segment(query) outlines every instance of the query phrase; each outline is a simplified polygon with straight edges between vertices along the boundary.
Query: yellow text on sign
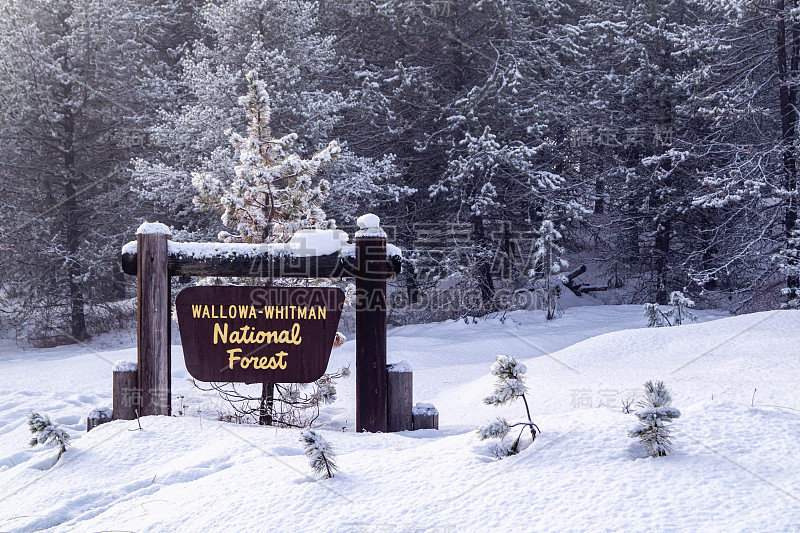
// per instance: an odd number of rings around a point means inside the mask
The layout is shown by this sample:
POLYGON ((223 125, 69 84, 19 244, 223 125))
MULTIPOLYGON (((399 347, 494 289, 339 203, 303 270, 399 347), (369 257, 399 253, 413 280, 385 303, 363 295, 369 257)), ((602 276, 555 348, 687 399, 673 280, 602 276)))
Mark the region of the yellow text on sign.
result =
POLYGON ((242 369, 246 369, 252 364, 254 369, 278 369, 285 370, 288 362, 283 359, 288 353, 284 351, 279 352, 270 357, 265 356, 241 357, 235 354, 241 353, 243 349, 237 348, 227 350, 229 357, 229 369, 233 369, 236 361, 242 369))
POLYGON ((278 330, 266 331, 256 330, 250 326, 244 326, 236 330, 229 333, 229 326, 227 322, 222 326, 218 323, 214 323, 213 344, 217 344, 221 342, 223 344, 262 344, 269 343, 290 344, 299 345, 302 341, 300 334, 300 323, 293 324, 291 330, 278 330))
POLYGON ((217 319, 257 319, 260 315, 269 320, 273 319, 290 320, 325 320, 327 316, 327 308, 323 306, 267 306, 260 308, 250 305, 192 305, 192 317, 198 319, 204 318, 217 319))

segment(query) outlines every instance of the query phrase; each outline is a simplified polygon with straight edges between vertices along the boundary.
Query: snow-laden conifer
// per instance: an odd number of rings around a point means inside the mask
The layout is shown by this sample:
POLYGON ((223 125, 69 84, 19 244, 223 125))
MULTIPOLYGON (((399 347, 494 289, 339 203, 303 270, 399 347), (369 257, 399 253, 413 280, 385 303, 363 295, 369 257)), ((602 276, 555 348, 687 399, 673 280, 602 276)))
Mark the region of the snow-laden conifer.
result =
POLYGON ((780 291, 787 300, 781 305, 785 308, 796 309, 800 307, 800 225, 795 223, 786 244, 775 257, 780 273, 784 275, 788 279, 787 286, 780 291))
POLYGON ((491 373, 499 378, 495 383, 494 394, 484 398, 484 403, 491 405, 502 405, 522 396, 527 392, 527 388, 524 383, 524 375, 527 369, 524 364, 517 362, 514 358, 504 355, 499 355, 491 368, 491 373))
POLYGON ((28 425, 31 432, 34 436, 29 442, 29 446, 44 445, 54 445, 58 447, 58 459, 67 451, 69 443, 70 435, 56 423, 51 420, 48 416, 35 412, 30 412, 28 416, 28 425))
POLYGON ((265 82, 259 79, 257 72, 251 70, 246 76, 248 87, 247 94, 239 98, 239 102, 246 110, 248 124, 246 137, 232 131, 227 132, 239 158, 239 162, 234 168, 235 178, 230 184, 212 173, 194 172, 192 182, 199 192, 194 202, 200 207, 221 212, 223 225, 236 228, 238 235, 231 235, 232 239, 258 243, 285 242, 298 230, 309 228, 324 229, 335 226, 332 221, 328 221, 322 207, 328 195, 330 186, 327 180, 316 180, 317 174, 331 165, 336 159, 341 150, 337 142, 333 141, 309 159, 304 159, 291 151, 298 137, 294 132, 279 138, 272 137, 270 99, 265 82))
POLYGON ((477 429, 478 436, 480 440, 484 440, 492 438, 501 439, 507 436, 511 428, 508 422, 505 418, 501 417, 482 426, 477 429))
POLYGON ((638 408, 635 413, 639 421, 639 425, 628 433, 631 438, 638 438, 650 456, 666 456, 672 452, 672 442, 669 425, 675 419, 680 417, 680 411, 671 406, 672 400, 671 394, 662 381, 648 381, 644 384, 645 392, 644 398, 638 402, 638 408))
POLYGON ((303 445, 311 467, 317 475, 321 475, 325 478, 332 478, 338 467, 335 463, 335 455, 329 442, 321 435, 312 429, 308 428, 302 431, 300 439, 303 445))
POLYGON ((527 421, 510 424, 505 418, 499 418, 476 429, 479 440, 493 439, 500 439, 500 443, 494 450, 499 455, 510 455, 518 453, 520 440, 526 426, 530 431, 533 442, 539 429, 532 421, 528 404, 525 394, 527 390, 525 379, 526 366, 509 355, 498 355, 491 368, 491 373, 498 378, 495 385, 493 394, 483 399, 485 404, 498 406, 506 404, 519 398, 523 400, 526 409, 527 421), (509 446, 505 441, 506 437, 513 427, 522 426, 520 433, 509 446))
POLYGON ((491 368, 491 373, 502 380, 514 379, 517 380, 523 380, 527 369, 525 365, 517 361, 512 357, 505 355, 498 355, 491 368))
POLYGON ((119 236, 137 220, 139 205, 127 199, 129 159, 148 150, 142 129, 155 118, 155 110, 170 92, 168 80, 153 82, 154 73, 164 73, 168 79, 173 66, 165 50, 181 45, 174 36, 184 34, 174 17, 187 10, 172 0, 145 2, 138 0, 27 0, 3 2, 0 11, 0 94, 4 95, 0 112, 0 167, 14 170, 12 174, 4 174, 0 226, 2 289, 3 329, 10 327, 39 346, 87 340, 92 332, 114 327, 110 309, 99 304, 124 298, 124 284, 109 279, 109 266, 117 262, 119 236))
POLYGON ((648 320, 648 327, 660 327, 680 325, 686 320, 697 321, 697 317, 688 310, 695 307, 695 302, 679 291, 674 291, 670 293, 668 304, 673 307, 665 312, 661 310, 657 303, 646 303, 643 307, 645 316, 648 320))
POLYGON ((545 293, 546 313, 547 320, 554 319, 560 293, 560 283, 553 283, 552 276, 560 274, 564 268, 568 267, 568 262, 560 256, 566 251, 560 244, 562 235, 554 220, 546 219, 542 221, 538 232, 538 236, 534 243, 534 250, 533 259, 538 268, 531 269, 531 274, 541 282, 545 293))
POLYGON ((674 325, 681 325, 686 320, 695 321, 697 317, 688 310, 695 308, 695 302, 691 299, 687 297, 680 291, 674 291, 670 293, 669 304, 673 307, 667 315, 672 317, 674 325))
POLYGON ((648 327, 663 327, 671 325, 665 315, 660 309, 659 303, 644 303, 643 308, 644 314, 648 321, 648 327))

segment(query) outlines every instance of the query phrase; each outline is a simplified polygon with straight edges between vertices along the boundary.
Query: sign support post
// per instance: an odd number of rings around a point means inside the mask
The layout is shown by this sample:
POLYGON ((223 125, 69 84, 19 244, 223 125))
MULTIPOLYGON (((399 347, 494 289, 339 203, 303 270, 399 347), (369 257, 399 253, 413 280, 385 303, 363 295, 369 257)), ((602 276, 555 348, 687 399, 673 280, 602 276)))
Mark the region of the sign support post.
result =
POLYGON ((138 407, 140 416, 153 415, 171 415, 171 409, 170 284, 167 259, 167 242, 170 236, 170 229, 162 224, 145 224, 137 232, 137 322, 138 386, 139 390, 138 407))
POLYGON ((367 215, 358 219, 360 229, 355 236, 356 301, 356 432, 387 432, 387 382, 386 357, 387 350, 386 329, 386 235, 379 226, 379 218, 374 215, 367 215))

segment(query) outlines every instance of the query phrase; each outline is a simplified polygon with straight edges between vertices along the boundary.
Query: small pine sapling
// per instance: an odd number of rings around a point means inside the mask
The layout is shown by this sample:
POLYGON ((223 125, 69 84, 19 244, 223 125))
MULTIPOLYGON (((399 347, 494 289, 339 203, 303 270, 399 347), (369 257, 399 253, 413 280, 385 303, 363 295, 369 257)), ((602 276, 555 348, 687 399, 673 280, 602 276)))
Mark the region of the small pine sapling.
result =
POLYGON ((498 455, 513 455, 519 452, 519 443, 525 428, 529 428, 533 442, 539 429, 532 420, 528 403, 525 395, 527 388, 524 382, 526 369, 525 365, 516 361, 513 357, 506 355, 498 355, 490 371, 498 378, 495 384, 494 394, 484 398, 484 404, 500 406, 521 398, 524 403, 528 422, 521 422, 510 424, 505 418, 500 418, 476 429, 480 440, 492 439, 500 439, 500 444, 497 448, 498 455), (506 445, 505 439, 512 428, 522 426, 520 433, 510 445, 506 445))
POLYGON ((640 425, 628 433, 631 438, 638 438, 650 456, 654 457, 669 455, 672 451, 672 442, 669 425, 674 419, 679 418, 681 414, 679 410, 671 406, 672 400, 671 394, 662 381, 647 381, 644 385, 645 393, 644 398, 638 402, 638 408, 635 413, 640 425))
POLYGON ((696 316, 689 312, 689 309, 694 308, 695 302, 679 291, 673 291, 670 295, 669 304, 674 307, 666 314, 673 319, 673 325, 681 325, 685 320, 696 321, 696 316))
POLYGON ((689 312, 695 305, 694 301, 687 297, 681 291, 674 291, 670 294, 669 303, 673 307, 665 313, 661 311, 657 303, 648 303, 644 304, 644 312, 645 316, 648 320, 648 327, 663 327, 668 326, 681 325, 685 320, 696 321, 696 316, 689 312))
POLYGON ((536 268, 529 271, 532 276, 541 276, 545 298, 547 320, 552 320, 555 316, 560 294, 560 285, 553 283, 553 276, 558 275, 569 265, 567 261, 559 256, 566 250, 559 243, 563 236, 552 220, 544 219, 538 231, 539 236, 534 243, 534 249, 533 260, 541 266, 538 273, 536 268))
POLYGON ((312 429, 308 428, 301 433, 300 441, 304 444, 305 453, 309 460, 309 464, 316 474, 323 475, 323 478, 332 478, 338 467, 335 463, 335 455, 330 444, 318 433, 312 429))
POLYGON ((671 325, 667 317, 660 309, 658 303, 645 303, 643 307, 644 314, 648 321, 648 327, 662 327, 671 325))
POLYGON ((57 461, 65 453, 69 445, 70 436, 66 431, 62 429, 46 415, 43 415, 37 412, 30 412, 28 416, 28 425, 31 432, 34 436, 29 443, 30 446, 35 446, 39 444, 45 445, 57 445, 58 451, 57 461))

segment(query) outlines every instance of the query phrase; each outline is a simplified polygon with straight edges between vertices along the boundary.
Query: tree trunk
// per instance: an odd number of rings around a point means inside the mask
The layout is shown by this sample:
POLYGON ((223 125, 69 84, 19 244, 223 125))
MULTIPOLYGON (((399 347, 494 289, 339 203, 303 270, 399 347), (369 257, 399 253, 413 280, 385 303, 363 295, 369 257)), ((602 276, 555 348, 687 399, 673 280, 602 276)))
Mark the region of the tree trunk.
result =
MULTIPOLYGON (((715 228, 710 213, 705 209, 701 209, 700 214, 700 222, 699 235, 700 241, 703 251, 701 257, 701 269, 705 272, 710 272, 713 268, 713 261, 716 249, 715 241, 713 238, 713 232, 715 228)), ((715 277, 704 282, 701 285, 703 289, 714 290, 718 288, 718 281, 715 277)))
POLYGON ((264 383, 262 386, 262 390, 259 408, 259 425, 266 425, 270 426, 273 425, 274 389, 274 383, 264 383))
POLYGON ((553 266, 553 255, 552 244, 548 243, 547 248, 547 262, 544 274, 545 278, 546 301, 547 307, 546 318, 548 321, 553 319, 555 315, 555 300, 551 283, 551 278, 553 266))
POLYGON ((656 298, 657 303, 662 304, 667 304, 668 288, 668 260, 670 251, 671 231, 671 221, 668 219, 660 219, 658 227, 656 231, 655 242, 656 262, 655 266, 657 287, 656 298))
POLYGON ((403 265, 403 271, 405 272, 406 280, 406 289, 409 304, 414 304, 418 302, 419 294, 419 287, 416 276, 414 265, 409 262, 403 265))
POLYGON ((605 180, 603 176, 599 175, 595 178, 595 189, 594 210, 594 214, 604 214, 604 204, 605 184, 605 180))
POLYGON ((495 290, 491 268, 492 270, 491 250, 488 249, 485 234, 482 216, 475 216, 473 220, 473 239, 478 250, 478 254, 477 275, 481 296, 483 311, 487 313, 492 312, 496 310, 495 297, 495 290))
MULTIPOLYGON (((800 69, 800 26, 794 22, 791 27, 791 57, 787 57, 786 26, 787 13, 784 0, 777 0, 776 6, 779 13, 776 19, 777 28, 777 55, 781 120, 781 131, 783 164, 784 168, 784 186, 787 191, 794 192, 797 186, 797 166, 794 143, 796 138, 798 118, 797 103, 797 76, 800 69)), ((796 199, 791 196, 787 201, 784 218, 784 232, 787 242, 798 218, 796 199)), ((800 279, 794 275, 789 275, 786 280, 788 288, 797 288, 800 284, 800 279)), ((791 0, 790 5, 793 10, 796 6, 797 0, 791 0)))
MULTIPOLYGON (((70 319, 72 340, 83 341, 89 338, 86 326, 84 310, 84 297, 81 284, 77 281, 84 273, 78 258, 82 238, 80 224, 80 211, 77 198, 78 185, 75 164, 74 135, 74 115, 70 109, 65 109, 63 122, 64 132, 63 152, 65 168, 65 199, 63 205, 64 210, 65 240, 68 264, 67 271, 71 315, 70 319)), ((70 94, 70 88, 65 86, 65 93, 70 94)))
POLYGON ((514 243, 511 238, 510 223, 509 221, 504 221, 503 226, 503 251, 505 256, 503 259, 502 279, 508 279, 512 278, 514 271, 514 255, 515 257, 514 243))

